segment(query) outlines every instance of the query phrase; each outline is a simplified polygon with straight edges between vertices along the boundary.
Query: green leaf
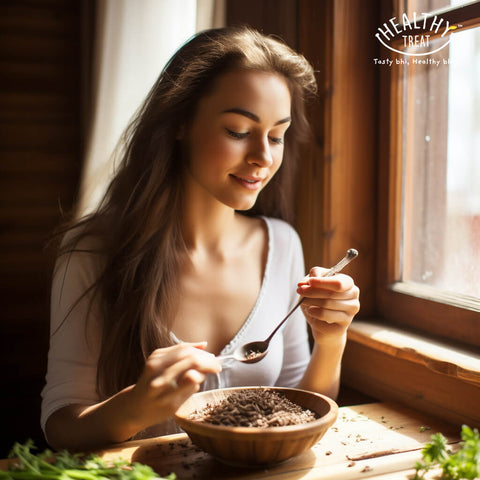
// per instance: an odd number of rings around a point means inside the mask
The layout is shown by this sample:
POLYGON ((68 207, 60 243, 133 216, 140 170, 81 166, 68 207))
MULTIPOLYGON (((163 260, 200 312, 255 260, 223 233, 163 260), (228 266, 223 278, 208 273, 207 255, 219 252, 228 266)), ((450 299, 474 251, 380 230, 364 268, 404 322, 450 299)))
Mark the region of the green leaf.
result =
MULTIPOLYGON (((33 441, 29 440, 23 444, 15 443, 8 457, 18 459, 18 463, 7 471, 0 471, 0 480, 123 480, 162 480, 151 467, 138 463, 130 464, 122 459, 107 462, 97 455, 90 455, 86 457, 82 454, 72 454, 65 450, 59 452, 54 455, 52 451, 48 450, 38 454, 31 453, 35 448, 33 441)), ((164 480, 176 480, 176 476, 173 472, 164 480)))
POLYGON ((422 452, 423 463, 417 462, 414 466, 416 471, 415 480, 424 479, 424 475, 430 468, 439 467, 442 469, 442 480, 474 480, 480 478, 480 436, 478 431, 463 424, 461 432, 462 441, 459 449, 455 454, 448 450, 446 438, 440 433, 431 436, 431 442, 425 445, 422 452))

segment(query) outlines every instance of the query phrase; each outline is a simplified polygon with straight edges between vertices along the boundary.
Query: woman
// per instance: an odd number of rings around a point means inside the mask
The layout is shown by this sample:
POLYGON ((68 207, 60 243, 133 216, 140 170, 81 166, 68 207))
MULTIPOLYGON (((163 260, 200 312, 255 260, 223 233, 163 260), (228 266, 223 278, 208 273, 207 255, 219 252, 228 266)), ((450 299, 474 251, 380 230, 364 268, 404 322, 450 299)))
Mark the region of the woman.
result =
POLYGON ((125 135, 120 167, 97 211, 63 229, 64 236, 54 274, 52 292, 51 342, 46 386, 43 391, 42 423, 48 442, 56 448, 85 449, 133 438, 177 432, 171 415, 194 391, 242 385, 296 386, 336 397, 347 328, 359 308, 359 292, 352 279, 344 274, 322 279, 323 269, 315 266, 305 278, 300 238, 286 221, 291 217, 292 176, 298 147, 308 131, 303 102, 316 91, 313 70, 305 59, 280 42, 247 28, 227 28, 203 32, 184 45, 166 66, 125 135), (307 298, 273 340, 268 355, 254 366, 230 360, 221 363, 215 356, 229 353, 244 342, 265 339, 296 301, 299 294, 307 298), (310 355, 305 318, 312 328, 314 347, 310 355))

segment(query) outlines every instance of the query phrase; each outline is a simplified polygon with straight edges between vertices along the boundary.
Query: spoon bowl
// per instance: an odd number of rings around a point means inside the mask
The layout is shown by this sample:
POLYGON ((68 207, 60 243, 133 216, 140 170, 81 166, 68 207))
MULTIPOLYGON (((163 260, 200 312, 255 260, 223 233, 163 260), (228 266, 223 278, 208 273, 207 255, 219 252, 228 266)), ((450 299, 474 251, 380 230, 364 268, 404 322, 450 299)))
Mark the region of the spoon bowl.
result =
POLYGON ((256 363, 265 357, 268 351, 269 342, 265 341, 253 341, 255 342, 250 342, 243 345, 234 350, 233 354, 217 356, 217 359, 221 361, 231 358, 244 363, 256 363))

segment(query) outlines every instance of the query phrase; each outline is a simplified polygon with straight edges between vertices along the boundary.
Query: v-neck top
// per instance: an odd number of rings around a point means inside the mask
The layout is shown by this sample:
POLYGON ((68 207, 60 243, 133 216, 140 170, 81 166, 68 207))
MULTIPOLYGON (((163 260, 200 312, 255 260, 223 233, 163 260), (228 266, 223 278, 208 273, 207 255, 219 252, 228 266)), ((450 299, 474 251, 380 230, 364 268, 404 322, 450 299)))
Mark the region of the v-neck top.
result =
MULTIPOLYGON (((99 322, 91 321, 86 322, 88 307, 80 302, 69 318, 51 338, 45 387, 42 391, 41 425, 44 431, 47 418, 58 409, 71 404, 95 404, 101 400, 96 391, 96 371, 100 346, 99 322)), ((268 251, 262 284, 255 304, 244 324, 222 351, 222 356, 232 353, 237 347, 249 342, 266 339, 297 301, 296 285, 305 275, 303 253, 300 240, 294 229, 282 220, 262 216, 266 224, 268 233, 268 251)), ((217 374, 209 374, 202 385, 201 390, 253 385, 295 387, 302 377, 310 358, 307 327, 302 311, 297 309, 272 339, 268 354, 260 361, 254 364, 246 364, 230 359, 222 361, 222 371, 217 374)), ((51 331, 56 329, 73 303, 92 282, 98 269, 93 255, 73 254, 65 273, 65 267, 57 269, 53 279, 51 303, 51 331), (61 281, 63 285, 63 291, 60 299, 61 281)), ((176 433, 181 431, 172 418, 137 434, 136 438, 176 433)), ((181 342, 172 333, 173 342, 181 342)))

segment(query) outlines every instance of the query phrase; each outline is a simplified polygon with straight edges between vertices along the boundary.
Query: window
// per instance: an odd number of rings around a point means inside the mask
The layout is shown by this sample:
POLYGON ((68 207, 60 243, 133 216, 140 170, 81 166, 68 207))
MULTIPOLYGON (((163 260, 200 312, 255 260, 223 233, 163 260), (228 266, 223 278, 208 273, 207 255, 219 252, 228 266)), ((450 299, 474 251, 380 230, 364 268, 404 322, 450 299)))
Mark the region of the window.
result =
POLYGON ((389 133, 382 150, 390 159, 382 177, 385 186, 381 195, 385 197, 388 206, 383 215, 382 234, 383 256, 389 260, 379 268, 380 283, 379 300, 382 315, 396 321, 474 345, 480 345, 480 2, 410 0, 397 9, 397 18, 402 18, 404 10, 410 19, 418 11, 429 20, 437 16, 436 22, 444 21, 438 32, 428 29, 428 42, 423 42, 423 55, 411 55, 413 42, 398 42, 396 48, 408 54, 396 56, 404 62, 395 62, 383 81, 388 85, 382 115, 389 115, 389 133), (447 21, 454 33, 450 37, 442 36, 447 21))
POLYGON ((480 43, 480 27, 452 35, 449 50, 448 64, 440 51, 429 58, 439 63, 413 66, 407 74, 412 77, 404 85, 404 96, 406 103, 402 129, 405 133, 405 143, 403 181, 403 221, 401 263, 401 274, 403 281, 416 283, 456 295, 480 298, 480 43))

